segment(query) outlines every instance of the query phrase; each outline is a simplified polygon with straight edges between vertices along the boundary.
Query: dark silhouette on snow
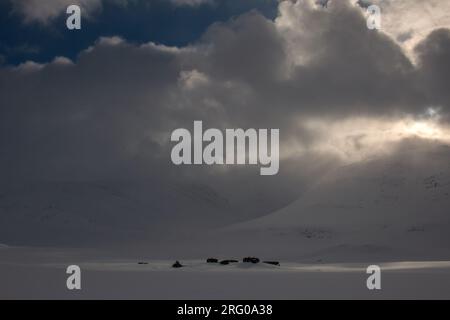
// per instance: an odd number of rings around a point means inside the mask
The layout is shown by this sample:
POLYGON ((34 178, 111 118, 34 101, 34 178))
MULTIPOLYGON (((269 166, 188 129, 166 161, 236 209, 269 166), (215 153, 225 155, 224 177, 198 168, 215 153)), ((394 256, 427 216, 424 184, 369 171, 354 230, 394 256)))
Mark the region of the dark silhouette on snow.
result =
POLYGON ((239 261, 237 260, 223 260, 219 262, 221 263, 219 264, 223 265, 227 265, 231 263, 236 263, 239 261))
POLYGON ((207 261, 207 263, 218 263, 218 259, 214 258, 208 258, 207 261))
POLYGON ((255 264, 260 262, 260 259, 255 257, 245 257, 243 260, 243 262, 248 263, 253 263, 255 264))
POLYGON ((184 266, 178 261, 177 261, 171 266, 174 268, 180 268, 184 266))

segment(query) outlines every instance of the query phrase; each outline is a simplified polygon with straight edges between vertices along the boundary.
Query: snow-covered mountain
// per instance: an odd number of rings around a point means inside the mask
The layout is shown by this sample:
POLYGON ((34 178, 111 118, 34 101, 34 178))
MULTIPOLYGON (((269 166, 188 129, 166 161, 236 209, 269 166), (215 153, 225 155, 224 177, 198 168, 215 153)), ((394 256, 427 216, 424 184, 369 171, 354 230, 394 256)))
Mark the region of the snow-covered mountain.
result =
POLYGON ((74 245, 95 244, 130 241, 158 239, 169 237, 174 234, 181 235, 201 227, 212 227, 229 222, 232 215, 228 214, 231 208, 227 200, 206 185, 173 183, 158 181, 143 181, 139 182, 40 182, 28 183, 0 194, 0 242, 11 244, 38 245, 74 245))
MULTIPOLYGON (((349 257, 372 257, 393 259, 406 257, 423 258, 450 258, 450 147, 441 145, 423 145, 411 141, 401 145, 394 154, 341 167, 320 178, 314 186, 300 198, 286 207, 264 217, 235 225, 225 229, 225 233, 232 234, 236 238, 246 236, 251 243, 261 242, 268 250, 263 251, 305 257, 345 259, 349 257)), ((256 247, 248 244, 250 249, 256 247)))
POLYGON ((300 198, 283 208, 263 217, 240 223, 244 214, 211 188, 202 184, 174 183, 163 181, 119 182, 59 182, 33 183, 0 194, 0 243, 11 245, 71 245, 75 246, 109 244, 138 244, 143 252, 159 257, 201 257, 211 255, 231 257, 253 255, 269 259, 283 259, 297 261, 389 261, 413 259, 450 259, 450 146, 410 141, 401 143, 391 154, 340 167, 319 177, 300 198))

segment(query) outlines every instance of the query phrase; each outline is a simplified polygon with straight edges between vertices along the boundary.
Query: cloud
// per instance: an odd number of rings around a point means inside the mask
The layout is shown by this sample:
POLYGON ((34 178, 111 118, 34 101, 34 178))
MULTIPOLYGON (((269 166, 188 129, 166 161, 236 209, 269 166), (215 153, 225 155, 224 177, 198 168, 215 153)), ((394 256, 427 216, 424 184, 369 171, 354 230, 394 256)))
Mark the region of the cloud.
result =
POLYGON ((450 79, 450 33, 449 29, 438 29, 433 32, 414 49, 418 57, 418 76, 420 80, 419 85, 425 89, 429 103, 433 106, 438 106, 443 108, 443 115, 446 121, 450 121, 450 92, 447 90, 450 79))
POLYGON ((102 4, 102 0, 10 0, 13 6, 13 10, 22 15, 25 23, 31 23, 38 22, 36 23, 46 24, 60 15, 66 12, 67 7, 73 4, 78 5, 82 8, 82 12, 87 16, 101 9, 102 4))
POLYGON ((423 40, 434 30, 440 28, 450 28, 450 1, 434 0, 425 1, 415 0, 363 0, 360 5, 365 8, 372 4, 378 5, 381 9, 382 27, 382 31, 390 35, 393 39, 397 39, 411 60, 415 61, 414 47, 423 40))
MULTIPOLYGON (((74 4, 80 6, 84 17, 88 18, 100 12, 105 4, 110 4, 120 6, 125 6, 136 1, 137 0, 9 0, 13 7, 13 11, 20 14, 23 18, 24 22, 28 24, 31 23, 47 24, 61 15, 66 13, 67 7, 74 4)), ((187 6, 194 7, 206 4, 210 4, 214 3, 214 0, 169 0, 175 6, 187 6)))
POLYGON ((211 4, 215 1, 213 0, 170 0, 172 3, 178 6, 197 6, 205 4, 211 4))
POLYGON ((198 41, 186 47, 171 47, 152 43, 135 44, 118 37, 104 37, 85 50, 73 61, 60 57, 46 64, 28 62, 16 67, 0 66, 0 145, 2 149, 0 168, 3 184, 26 179, 91 180, 124 179, 140 179, 157 176, 167 179, 190 179, 214 184, 216 188, 252 199, 249 190, 256 193, 265 188, 265 194, 272 194, 280 204, 314 179, 315 174, 341 162, 345 153, 353 160, 355 155, 369 154, 381 143, 397 142, 396 135, 417 136, 426 139, 441 139, 433 134, 424 137, 417 133, 436 130, 445 135, 450 107, 450 98, 447 91, 450 37, 447 29, 435 30, 416 46, 417 63, 413 63, 400 44, 388 34, 367 29, 364 14, 358 6, 341 1, 334 1, 325 9, 316 6, 313 1, 284 1, 279 4, 279 16, 273 21, 253 11, 226 22, 213 24, 198 41), (256 167, 174 167, 170 160, 170 133, 177 128, 191 128, 194 120, 203 120, 205 127, 223 128, 280 128, 282 161, 279 175, 268 180, 261 180, 256 167), (439 119, 424 127, 418 120, 430 106, 439 111, 439 119), (389 138, 378 139, 383 131, 389 138))

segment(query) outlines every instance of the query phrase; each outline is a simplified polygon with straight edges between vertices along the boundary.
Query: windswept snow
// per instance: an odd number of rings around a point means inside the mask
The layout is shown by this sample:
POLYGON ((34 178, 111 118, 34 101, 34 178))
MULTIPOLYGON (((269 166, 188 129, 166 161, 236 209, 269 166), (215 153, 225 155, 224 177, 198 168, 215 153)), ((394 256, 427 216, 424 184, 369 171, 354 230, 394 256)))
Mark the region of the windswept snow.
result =
POLYGON ((239 263, 227 265, 208 264, 203 260, 181 260, 186 267, 178 269, 171 268, 172 260, 146 260, 146 264, 138 264, 137 260, 108 258, 104 254, 102 259, 94 259, 73 249, 63 252, 56 250, 46 250, 45 255, 39 254, 33 248, 18 248, 8 253, 0 253, 0 298, 5 299, 25 298, 33 299, 207 299, 299 299, 322 298, 353 299, 357 298, 374 299, 399 298, 408 299, 439 299, 450 298, 450 261, 410 261, 390 263, 381 263, 382 276, 381 280, 382 290, 370 291, 366 286, 368 263, 306 263, 282 261, 280 266, 246 263, 239 263), (81 291, 71 291, 66 288, 66 267, 75 263, 81 267, 81 291))

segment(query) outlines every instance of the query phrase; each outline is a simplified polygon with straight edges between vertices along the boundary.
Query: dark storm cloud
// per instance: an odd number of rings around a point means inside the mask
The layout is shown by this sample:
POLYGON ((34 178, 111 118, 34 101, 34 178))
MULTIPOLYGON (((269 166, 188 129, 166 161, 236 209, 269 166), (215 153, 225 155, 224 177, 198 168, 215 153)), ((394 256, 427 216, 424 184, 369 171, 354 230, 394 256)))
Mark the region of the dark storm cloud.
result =
POLYGON ((81 54, 76 65, 54 62, 36 70, 29 65, 3 70, 1 78, 2 88, 2 123, 4 154, 3 161, 11 161, 8 170, 15 169, 21 174, 33 176, 37 174, 52 177, 65 177, 64 172, 70 172, 72 178, 80 174, 79 170, 87 170, 89 175, 96 175, 120 167, 123 161, 128 161, 139 154, 136 150, 143 145, 152 145, 154 154, 158 156, 158 149, 151 140, 151 133, 159 130, 163 119, 163 94, 172 90, 178 76, 177 55, 150 47, 139 48, 123 43, 116 43, 111 40, 101 40, 94 48, 81 54))
POLYGON ((416 91, 411 80, 414 75, 414 67, 404 54, 399 46, 392 40, 382 33, 371 30, 365 27, 366 21, 359 11, 351 8, 347 5, 343 5, 330 14, 324 14, 318 11, 312 12, 304 23, 316 34, 320 34, 320 37, 313 37, 307 44, 314 55, 308 64, 297 67, 287 88, 293 91, 288 95, 294 96, 292 103, 300 103, 308 111, 331 114, 345 117, 355 112, 362 114, 376 115, 394 112, 398 109, 413 110, 416 105, 423 102, 420 92, 416 91))
MULTIPOLYGON (((298 119, 312 117, 335 119, 355 116, 390 117, 401 113, 418 114, 431 104, 440 104, 444 113, 448 112, 449 98, 445 85, 448 75, 448 29, 433 34, 419 46, 420 67, 414 66, 395 42, 383 33, 369 30, 359 8, 343 2, 335 2, 332 8, 324 10, 292 3, 280 3, 280 17, 274 22, 255 12, 247 13, 228 22, 215 24, 208 29, 200 41, 181 48, 150 44, 138 45, 116 38, 103 38, 90 48, 82 52, 73 63, 63 59, 44 65, 29 63, 16 67, 4 67, 0 70, 1 136, 1 174, 4 182, 20 179, 89 179, 132 178, 160 175, 164 177, 178 176, 213 182, 219 187, 245 181, 246 185, 239 184, 242 191, 248 193, 248 185, 258 185, 261 179, 253 168, 236 169, 236 178, 226 177, 229 172, 210 168, 177 168, 171 164, 169 136, 172 130, 179 127, 192 128, 192 120, 203 120, 206 127, 231 128, 281 128, 282 154, 291 147, 284 143, 293 139, 303 146, 312 146, 318 136, 298 127, 298 119)), ((290 189, 299 182, 289 181, 315 172, 333 158, 321 158, 313 154, 303 158, 287 158, 282 160, 279 177, 271 177, 272 189, 287 183, 290 189)), ((351 142, 360 149, 363 139, 359 136, 351 142)))
POLYGON ((422 42, 415 48, 419 58, 419 64, 418 73, 420 81, 419 85, 425 89, 429 103, 434 106, 442 107, 447 121, 450 120, 450 93, 449 89, 450 77, 450 29, 438 29, 433 32, 422 42))
MULTIPOLYGON (((402 48, 385 34, 367 29, 365 19, 359 10, 345 3, 341 3, 326 11, 305 7, 300 8, 298 21, 287 31, 280 28, 270 21, 255 13, 242 16, 227 24, 214 25, 205 35, 202 44, 207 50, 202 61, 193 67, 207 75, 216 88, 226 81, 230 81, 240 87, 233 92, 241 97, 239 102, 226 105, 228 116, 237 115, 241 122, 250 121, 247 125, 256 124, 262 127, 266 124, 286 128, 293 115, 302 116, 345 117, 354 115, 381 116, 423 112, 430 102, 423 88, 429 83, 418 83, 420 72, 406 56, 402 48), (291 55, 297 51, 306 56, 306 63, 293 64, 291 55), (289 33, 299 31, 300 35, 289 42, 289 33)), ((198 106, 202 105, 201 101, 195 101, 198 106)), ((213 89, 209 88, 206 92, 211 93, 213 89)), ((219 97, 219 101, 223 101, 223 97, 219 97)))

